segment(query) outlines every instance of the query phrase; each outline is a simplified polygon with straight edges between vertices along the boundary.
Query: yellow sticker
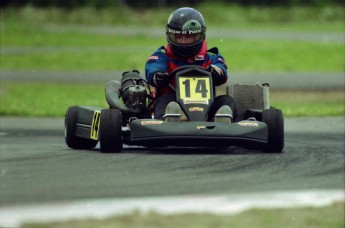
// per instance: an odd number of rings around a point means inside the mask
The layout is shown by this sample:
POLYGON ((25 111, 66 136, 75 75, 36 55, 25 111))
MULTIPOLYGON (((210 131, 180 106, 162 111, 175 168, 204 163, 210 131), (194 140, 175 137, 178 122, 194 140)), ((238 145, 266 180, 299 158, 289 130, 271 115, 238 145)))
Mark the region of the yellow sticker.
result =
POLYGON ((204 111, 204 108, 200 107, 190 107, 189 110, 191 112, 200 112, 204 111))
POLYGON ((99 129, 100 125, 100 117, 101 111, 97 110, 95 111, 94 112, 92 121, 91 130, 90 138, 96 140, 98 140, 99 129))
POLYGON ((181 77, 179 78, 180 98, 183 99, 188 100, 190 99, 195 100, 199 100, 210 99, 211 97, 210 78, 208 77, 181 77))

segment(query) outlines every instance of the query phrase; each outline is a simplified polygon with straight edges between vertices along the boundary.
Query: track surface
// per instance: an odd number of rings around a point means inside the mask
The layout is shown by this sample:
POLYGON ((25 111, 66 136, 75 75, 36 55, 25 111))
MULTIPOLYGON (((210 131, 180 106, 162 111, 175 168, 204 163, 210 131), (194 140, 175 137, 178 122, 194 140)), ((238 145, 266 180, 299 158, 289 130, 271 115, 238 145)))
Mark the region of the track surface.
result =
POLYGON ((270 154, 257 151, 250 151, 235 147, 223 150, 174 148, 164 149, 151 149, 136 147, 126 147, 122 154, 101 154, 99 149, 82 151, 68 149, 64 142, 63 131, 63 118, 24 118, 0 117, 0 148, 1 152, 0 163, 0 206, 19 204, 98 198, 165 196, 208 194, 244 193, 273 191, 343 189, 344 185, 344 117, 316 118, 304 118, 286 119, 286 142, 283 154, 270 154))
MULTIPOLYGON (((155 150, 137 147, 127 148, 120 154, 102 154, 98 149, 81 151, 68 149, 64 141, 63 132, 63 119, 52 119, 0 117, 0 207, 17 204, 35 203, 97 198, 139 197, 156 196, 174 196, 178 195, 247 193, 297 190, 311 190, 344 189, 344 117, 285 119, 285 147, 283 154, 270 154, 236 148, 222 150, 174 148, 155 150)), ((265 73, 253 74, 230 72, 231 81, 244 83, 269 82, 274 89, 331 90, 344 88, 345 82, 344 73, 265 73)), ((9 71, 0 69, 0 81, 23 82, 27 81, 69 83, 104 83, 109 80, 118 79, 123 72, 64 72, 28 70, 9 71)), ((246 39, 273 39, 306 40, 314 42, 343 42, 343 33, 324 33, 320 34, 310 33, 271 32, 257 33, 241 31, 231 31, 231 33, 221 33, 221 37, 228 37, 246 39)), ((110 50, 120 52, 129 52, 128 48, 119 49, 112 47, 40 47, 1 47, 1 53, 17 54, 31 52, 87 51, 95 49, 110 50)), ((58 27, 51 26, 48 30, 58 32, 62 29, 72 30, 79 29, 83 32, 98 33, 127 33, 131 31, 143 32, 143 30, 123 28, 103 27, 96 26, 92 28, 68 27, 58 27)), ((211 36, 220 35, 219 31, 209 31, 211 36)), ((149 32, 161 36, 161 29, 149 32)), ((137 52, 137 46, 132 49, 137 52)))

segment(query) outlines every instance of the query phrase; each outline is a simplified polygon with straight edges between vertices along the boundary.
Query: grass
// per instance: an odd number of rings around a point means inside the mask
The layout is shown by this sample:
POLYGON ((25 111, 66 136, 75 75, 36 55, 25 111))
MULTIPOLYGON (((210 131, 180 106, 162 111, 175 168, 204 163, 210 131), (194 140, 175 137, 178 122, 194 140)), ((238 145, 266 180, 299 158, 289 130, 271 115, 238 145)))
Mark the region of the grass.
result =
POLYGON ((68 221, 59 223, 40 224, 28 223, 22 226, 24 228, 38 228, 42 227, 57 228, 67 228, 71 227, 76 228, 82 228, 129 227, 135 228, 158 227, 162 228, 179 227, 203 228, 212 227, 227 227, 240 228, 244 227, 261 228, 274 228, 278 227, 291 228, 337 228, 344 227, 344 203, 336 203, 330 206, 318 208, 308 208, 280 209, 254 209, 247 211, 235 216, 226 215, 198 214, 191 214, 161 215, 153 212, 149 213, 143 213, 135 212, 131 214, 112 217, 98 220, 94 219, 68 221))
POLYGON ((20 83, 16 84, 8 83, 2 83, 0 88, 1 100, 0 115, 21 116, 63 116, 68 106, 81 104, 95 106, 106 107, 104 92, 104 86, 99 85, 57 84, 31 83, 20 83))
MULTIPOLYGON (((38 69, 61 70, 90 70, 94 71, 121 70, 132 68, 143 69, 147 58, 160 46, 166 44, 164 28, 167 16, 173 9, 137 10, 127 8, 96 10, 86 8, 69 11, 54 9, 38 9, 30 7, 17 10, 13 9, 2 10, 1 27, 1 69, 38 69), (132 15, 127 17, 120 15, 132 15)), ((244 8, 228 5, 215 5, 211 7, 202 4, 199 9, 204 12, 209 32, 229 35, 210 36, 208 39, 209 47, 218 46, 222 54, 228 62, 232 71, 267 72, 277 71, 300 72, 343 72, 345 60, 344 50, 345 46, 340 37, 339 42, 331 41, 322 42, 310 40, 299 41, 270 37, 269 32, 302 35, 309 32, 311 36, 319 36, 323 34, 334 33, 341 37, 344 31, 344 12, 337 7, 305 8, 244 8), (231 36, 233 31, 251 32, 251 36, 239 39, 231 36), (259 39, 254 37, 264 33, 265 38, 259 39)))
MULTIPOLYGON (((282 27, 278 25, 299 25, 293 27, 303 29, 307 28, 322 31, 343 31, 342 25, 345 13, 342 6, 304 7, 255 7, 245 8, 230 4, 204 3, 194 7, 201 12, 206 20, 207 25, 221 27, 254 28, 273 27, 277 29, 282 27)), ((41 9, 28 6, 19 10, 14 8, 2 9, 1 15, 3 20, 15 22, 24 23, 32 25, 49 23, 60 24, 108 25, 140 25, 161 26, 165 24, 169 14, 176 8, 158 8, 134 9, 126 7, 105 8, 103 9, 82 8, 74 10, 66 10, 54 8, 41 9)))
MULTIPOLYGON (((83 70, 98 71, 136 69, 143 69, 147 59, 160 45, 165 43, 164 38, 141 36, 137 37, 122 35, 111 35, 67 33, 57 34, 31 32, 10 33, 2 38, 3 48, 1 55, 1 68, 10 70, 27 69, 62 70, 83 70), (20 41, 27 36, 32 36, 29 40, 20 41)), ((210 47, 218 46, 229 65, 229 71, 255 72, 340 72, 344 69, 345 57, 343 52, 344 44, 328 43, 299 42, 271 40, 261 41, 250 41, 250 49, 248 40, 236 40, 228 38, 221 39, 211 38, 207 40, 210 47)))
MULTIPOLYGON (((20 9, 9 8, 1 10, 0 34, 1 38, 0 63, 0 70, 13 71, 80 71, 100 72, 119 71, 138 68, 142 73, 147 57, 160 46, 165 44, 164 27, 168 16, 173 8, 151 9, 110 8, 99 10, 84 8, 73 10, 65 10, 53 8, 41 9, 28 6, 20 9)), ((269 33, 297 36, 308 35, 312 37, 327 34, 344 35, 344 12, 341 7, 334 6, 309 8, 300 7, 280 8, 262 8, 258 7, 244 8, 232 5, 208 5, 203 4, 196 7, 204 14, 209 32, 215 34, 208 37, 209 47, 218 46, 228 65, 230 72, 314 72, 337 73, 344 72, 345 62, 345 42, 333 40, 324 41, 309 39, 285 39, 270 37, 269 33), (240 32, 246 38, 236 38, 231 32, 240 32), (255 39, 258 34, 265 35, 260 39, 255 39)), ((85 104, 99 106, 106 106, 103 91, 103 85, 51 84, 39 83, 11 82, 2 80, 0 87, 1 102, 0 115, 58 116, 62 116, 68 106, 78 104, 85 104)), ((284 110, 285 116, 317 115, 344 115, 344 91, 329 91, 325 97, 321 91, 303 92, 288 91, 282 92, 274 91, 271 95, 273 105, 284 110), (285 97, 292 97, 291 101, 285 97)))
POLYGON ((345 115, 345 107, 344 103, 345 99, 345 92, 342 90, 336 91, 331 91, 270 91, 270 96, 271 102, 273 106, 278 107, 283 110, 285 116, 292 116, 296 117, 303 116, 338 116, 345 115))
MULTIPOLYGON (((52 83, 48 84, 44 83, 26 83, 2 82, 0 86, 1 103, 0 108, 0 115, 17 116, 63 116, 68 106, 76 105, 87 105, 103 107, 108 107, 105 101, 104 88, 104 84, 66 84, 52 83)), ((284 116, 336 116, 345 114, 344 97, 344 91, 270 91, 271 105, 284 110, 284 116)))

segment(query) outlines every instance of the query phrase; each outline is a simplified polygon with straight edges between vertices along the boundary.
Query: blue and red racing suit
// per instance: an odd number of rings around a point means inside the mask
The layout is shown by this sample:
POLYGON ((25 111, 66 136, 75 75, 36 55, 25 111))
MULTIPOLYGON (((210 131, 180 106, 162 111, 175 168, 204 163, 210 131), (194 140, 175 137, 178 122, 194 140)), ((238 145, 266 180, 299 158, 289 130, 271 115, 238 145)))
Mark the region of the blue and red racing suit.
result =
MULTIPOLYGON (((207 51, 207 45, 205 40, 202 47, 197 55, 192 58, 188 59, 182 59, 175 56, 172 51, 169 45, 158 48, 149 58, 146 64, 145 71, 146 79, 148 83, 154 86, 153 79, 154 74, 158 72, 165 72, 169 73, 178 68, 187 65, 197 65, 201 66, 206 69, 211 65, 215 65, 222 69, 223 73, 222 77, 217 79, 217 81, 214 81, 214 85, 217 86, 221 85, 227 82, 227 66, 223 57, 219 53, 217 48, 213 48, 207 51)), ((168 88, 159 89, 159 94, 166 94, 172 91, 168 88)), ((175 87, 175 77, 172 76, 170 84, 175 87)))
MULTIPOLYGON (((205 40, 198 54, 191 58, 187 59, 182 59, 175 56, 172 51, 169 45, 158 48, 148 59, 145 69, 146 79, 150 85, 155 86, 153 80, 154 74, 158 72, 165 72, 170 73, 177 68, 187 65, 196 65, 201 66, 207 69, 210 65, 214 65, 222 69, 223 73, 221 76, 213 79, 214 86, 219 86, 225 84, 228 78, 227 73, 227 66, 223 57, 219 53, 217 48, 213 48, 207 51, 207 45, 205 40)), ((167 88, 156 88, 158 89, 157 93, 158 97, 155 103, 154 114, 156 119, 162 119, 165 112, 165 109, 168 103, 176 100, 175 95, 170 88, 166 87, 167 88)), ((210 121, 218 109, 223 105, 229 105, 236 114, 236 108, 232 96, 222 95, 215 98, 214 102, 209 115, 209 121, 210 121)), ((170 77, 170 84, 175 88, 175 77, 170 77)))

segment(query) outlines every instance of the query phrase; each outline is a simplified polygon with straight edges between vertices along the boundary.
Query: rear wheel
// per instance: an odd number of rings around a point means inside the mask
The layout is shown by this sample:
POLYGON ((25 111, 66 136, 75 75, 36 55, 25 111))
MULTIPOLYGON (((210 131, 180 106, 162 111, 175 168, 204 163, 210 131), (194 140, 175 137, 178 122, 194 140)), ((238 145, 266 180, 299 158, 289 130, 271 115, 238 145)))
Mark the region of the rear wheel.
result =
POLYGON ((264 151, 269 152, 276 152, 281 153, 283 149, 284 145, 284 123, 283 114, 281 110, 273 108, 269 109, 263 110, 262 117, 262 121, 266 123, 268 128, 268 143, 266 147, 265 146, 264 151))
POLYGON ((65 117, 65 141, 68 147, 75 149, 89 149, 93 148, 97 145, 98 141, 96 140, 88 139, 79 137, 75 135, 77 120, 78 122, 78 111, 79 107, 77 106, 72 106, 67 109, 65 117))
POLYGON ((121 128, 122 122, 122 115, 119 109, 104 109, 101 111, 100 124, 100 142, 101 152, 105 153, 116 152, 121 152, 123 145, 123 140, 121 128))

